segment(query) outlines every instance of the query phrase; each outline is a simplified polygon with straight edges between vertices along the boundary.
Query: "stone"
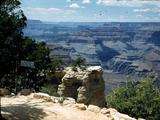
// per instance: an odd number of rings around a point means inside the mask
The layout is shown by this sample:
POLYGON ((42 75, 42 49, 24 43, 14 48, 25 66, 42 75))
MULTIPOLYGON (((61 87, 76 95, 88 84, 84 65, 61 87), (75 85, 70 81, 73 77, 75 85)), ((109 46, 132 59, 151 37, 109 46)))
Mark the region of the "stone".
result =
POLYGON ((104 95, 105 86, 104 81, 102 76, 103 72, 102 68, 99 66, 90 66, 92 67, 87 67, 87 68, 82 70, 81 68, 77 67, 77 71, 73 71, 72 67, 68 67, 64 70, 66 73, 62 79, 62 83, 59 85, 58 90, 58 94, 61 96, 67 97, 71 97, 75 99, 77 103, 83 103, 87 105, 91 104, 99 106, 104 106, 105 104, 105 93, 104 95))
POLYGON ((59 97, 51 96, 52 102, 54 103, 58 103, 58 101, 59 97))
POLYGON ((107 108, 102 108, 100 112, 102 114, 106 115, 108 113, 107 108))
POLYGON ((63 101, 63 105, 72 106, 73 104, 77 104, 76 103, 75 99, 71 98, 67 98, 63 101))
POLYGON ((140 118, 137 119, 140 120, 144 120, 146 119, 140 118))
POLYGON ((128 115, 120 113, 115 109, 111 108, 110 108, 106 110, 107 115, 110 114, 110 117, 114 119, 112 120, 136 120, 136 119, 128 116, 128 115))
POLYGON ((15 93, 11 93, 11 96, 15 96, 15 93))
POLYGON ((82 110, 86 110, 86 105, 82 104, 77 104, 79 103, 75 104, 75 108, 82 110))
POLYGON ((116 114, 117 112, 117 110, 113 108, 110 108, 106 110, 106 113, 108 113, 112 115, 116 114))
POLYGON ((18 93, 21 95, 27 96, 27 95, 31 94, 32 91, 29 89, 23 89, 18 93))
POLYGON ((111 116, 115 119, 113 120, 136 120, 136 119, 128 116, 128 115, 117 112, 115 112, 117 113, 111 116))
POLYGON ((87 110, 91 111, 95 113, 99 113, 101 109, 100 108, 100 107, 93 105, 89 105, 87 109, 87 110))
POLYGON ((4 96, 12 94, 11 93, 8 89, 4 88, 0 88, 0 96, 4 96))
POLYGON ((56 99, 53 101, 56 103, 60 102, 56 99))
POLYGON ((52 100, 51 96, 47 95, 49 94, 43 93, 34 93, 33 98, 42 99, 46 101, 51 102, 52 100))

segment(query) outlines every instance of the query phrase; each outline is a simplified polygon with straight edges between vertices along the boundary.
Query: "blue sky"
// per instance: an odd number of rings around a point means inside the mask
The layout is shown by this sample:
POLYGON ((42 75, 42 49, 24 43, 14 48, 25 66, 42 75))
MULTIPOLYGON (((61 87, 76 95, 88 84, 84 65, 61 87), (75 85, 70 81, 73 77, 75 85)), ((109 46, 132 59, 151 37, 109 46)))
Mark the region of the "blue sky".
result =
POLYGON ((56 22, 64 22, 68 21, 75 22, 160 22, 160 0, 21 0, 22 5, 21 6, 24 12, 28 19, 32 19, 45 21, 56 22))

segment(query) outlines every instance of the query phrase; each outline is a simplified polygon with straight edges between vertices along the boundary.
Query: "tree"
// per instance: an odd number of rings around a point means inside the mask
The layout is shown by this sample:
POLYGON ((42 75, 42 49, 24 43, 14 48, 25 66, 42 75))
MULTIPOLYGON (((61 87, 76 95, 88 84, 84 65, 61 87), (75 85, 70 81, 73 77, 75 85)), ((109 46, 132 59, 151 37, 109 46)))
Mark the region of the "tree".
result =
POLYGON ((25 61, 34 62, 34 64, 35 68, 24 67, 20 67, 18 73, 18 75, 16 79, 17 85, 18 90, 21 90, 23 88, 31 89, 31 88, 35 90, 39 90, 39 89, 43 84, 46 78, 46 70, 48 69, 48 65, 50 62, 49 54, 49 50, 45 42, 40 42, 30 39, 32 38, 26 37, 25 37, 22 43, 22 48, 21 52, 22 52, 21 56, 21 60, 25 61))
POLYGON ((131 116, 136 117, 140 117, 144 118, 148 120, 159 120, 160 116, 160 89, 153 86, 153 84, 151 80, 143 80, 139 83, 141 84, 136 85, 133 81, 132 84, 132 85, 126 87, 122 87, 114 90, 107 98, 107 106, 109 107, 113 107, 120 111, 121 112, 128 114, 131 116))
POLYGON ((57 58, 54 58, 48 65, 48 69, 53 72, 55 72, 57 70, 61 70, 62 66, 63 63, 61 59, 57 58))
POLYGON ((25 38, 22 45, 23 47, 22 54, 23 52, 22 57, 23 60, 33 61, 35 64, 37 70, 41 71, 43 69, 47 69, 49 62, 50 64, 49 52, 49 48, 48 50, 47 46, 45 42, 36 42, 36 41, 31 39, 27 37, 25 37, 25 38))
POLYGON ((0 65, 1 63, 0 72, 0 79, 5 73, 15 72, 15 70, 17 65, 20 60, 20 54, 22 42, 23 34, 22 30, 23 28, 26 24, 26 17, 24 16, 23 12, 20 8, 20 2, 17 0, 1 0, 0 3, 0 65))
MULTIPOLYGON (((1 63, 0 70, 0 80, 6 73, 15 72, 16 70, 17 65, 20 60, 19 57, 21 46, 23 32, 22 31, 23 28, 26 24, 26 18, 23 13, 23 12, 20 8, 20 2, 17 0, 1 0, 0 3, 0 65, 1 63)), ((0 113, 0 119, 3 119, 1 115, 0 113)))
POLYGON ((74 61, 73 62, 73 66, 75 67, 79 66, 77 67, 80 67, 85 64, 85 59, 80 57, 79 57, 74 61))

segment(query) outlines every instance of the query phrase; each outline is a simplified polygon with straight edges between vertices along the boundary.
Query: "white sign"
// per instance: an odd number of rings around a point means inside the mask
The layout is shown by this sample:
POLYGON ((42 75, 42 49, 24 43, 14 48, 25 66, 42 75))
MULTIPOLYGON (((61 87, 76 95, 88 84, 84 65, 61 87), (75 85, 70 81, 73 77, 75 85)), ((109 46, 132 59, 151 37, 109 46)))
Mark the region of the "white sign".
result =
POLYGON ((20 66, 25 67, 31 68, 35 68, 34 62, 30 61, 21 60, 21 62, 20 66))

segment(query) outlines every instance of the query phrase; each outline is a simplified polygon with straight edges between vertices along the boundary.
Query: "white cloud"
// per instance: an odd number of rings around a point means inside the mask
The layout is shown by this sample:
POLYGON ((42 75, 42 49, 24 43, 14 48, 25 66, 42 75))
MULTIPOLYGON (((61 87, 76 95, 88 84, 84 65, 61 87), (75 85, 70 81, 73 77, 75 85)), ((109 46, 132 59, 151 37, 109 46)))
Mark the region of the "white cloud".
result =
POLYGON ((80 7, 77 3, 73 3, 68 7, 73 8, 80 8, 80 7))
POLYGON ((138 18, 142 18, 144 16, 140 14, 139 14, 135 16, 138 18))
POLYGON ((128 18, 128 16, 124 15, 119 15, 119 16, 118 20, 122 22, 125 22, 128 18))
POLYGON ((57 15, 61 14, 65 15, 63 14, 67 15, 75 13, 75 11, 73 10, 67 9, 53 8, 31 8, 27 7, 29 8, 23 8, 24 12, 29 13, 35 13, 43 15, 48 14, 49 14, 53 15, 51 14, 55 15, 59 14, 57 15))
POLYGON ((84 4, 88 4, 92 2, 89 0, 83 0, 82 3, 84 4))
POLYGON ((159 22, 160 18, 158 17, 153 16, 155 17, 150 17, 143 15, 139 14, 137 15, 136 16, 136 17, 143 21, 148 22, 153 22, 154 21, 159 22))
POLYGON ((156 7, 158 8, 154 7, 156 8, 149 8, 137 9, 133 9, 134 12, 147 12, 160 13, 160 8, 156 7))
POLYGON ((136 7, 149 6, 147 5, 152 6, 160 6, 160 2, 157 0, 97 0, 97 4, 102 4, 108 6, 123 6, 136 7))
POLYGON ((156 21, 154 22, 159 22, 160 20, 160 18, 158 17, 143 17, 146 21, 151 22, 156 21))
POLYGON ((71 2, 71 0, 66 0, 66 2, 71 2))
POLYGON ((135 9, 132 11, 137 12, 147 12, 151 10, 148 8, 144 8, 146 9, 135 9))
POLYGON ((72 9, 68 9, 52 8, 42 8, 40 7, 38 8, 24 7, 22 8, 24 12, 28 19, 33 19, 45 21, 57 21, 55 22, 64 21, 70 21, 70 18, 75 15, 76 11, 72 9), (66 16, 68 17, 65 17, 66 16))

